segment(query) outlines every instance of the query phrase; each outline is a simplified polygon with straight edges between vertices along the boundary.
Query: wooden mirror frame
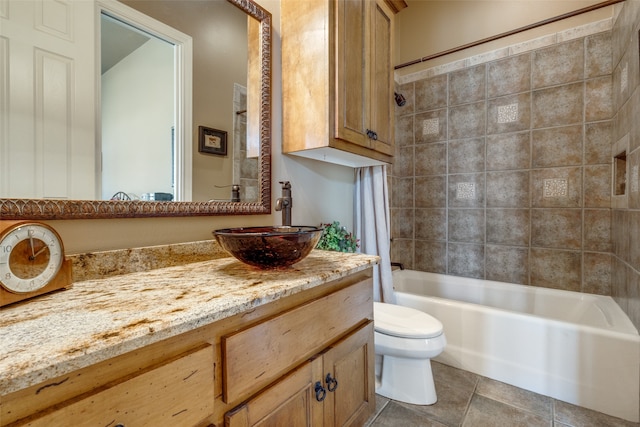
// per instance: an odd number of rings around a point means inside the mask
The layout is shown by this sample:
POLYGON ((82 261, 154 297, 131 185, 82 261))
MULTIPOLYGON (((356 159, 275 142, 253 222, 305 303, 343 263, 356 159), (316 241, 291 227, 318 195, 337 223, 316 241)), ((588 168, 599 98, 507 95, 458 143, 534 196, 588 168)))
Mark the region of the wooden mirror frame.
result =
POLYGON ((260 22, 261 87, 260 92, 260 147, 258 171, 259 175, 259 196, 257 202, 166 202, 144 201, 25 199, 0 199, 0 219, 88 219, 201 216, 271 214, 271 73, 272 56, 271 54, 272 18, 270 13, 251 0, 227 0, 232 4, 260 22))

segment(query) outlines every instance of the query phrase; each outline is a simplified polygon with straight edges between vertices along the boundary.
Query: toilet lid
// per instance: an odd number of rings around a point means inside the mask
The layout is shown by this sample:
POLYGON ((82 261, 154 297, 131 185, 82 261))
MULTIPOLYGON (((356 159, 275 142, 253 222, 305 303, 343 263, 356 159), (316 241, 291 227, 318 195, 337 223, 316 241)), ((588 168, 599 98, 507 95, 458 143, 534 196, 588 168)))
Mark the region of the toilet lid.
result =
POLYGON ((374 328, 378 332, 393 336, 405 338, 432 338, 442 334, 443 330, 443 326, 441 322, 435 318, 419 310, 394 304, 374 302, 374 328))

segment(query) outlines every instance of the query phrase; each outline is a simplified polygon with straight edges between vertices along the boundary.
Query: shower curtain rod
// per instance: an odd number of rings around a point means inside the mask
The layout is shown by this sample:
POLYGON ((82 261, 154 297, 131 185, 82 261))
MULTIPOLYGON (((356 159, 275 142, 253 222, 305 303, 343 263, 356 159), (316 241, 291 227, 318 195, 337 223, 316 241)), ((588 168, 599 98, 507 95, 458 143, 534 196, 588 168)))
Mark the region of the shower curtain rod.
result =
POLYGON ((509 36, 555 22, 595 10, 618 3, 625 1, 626 0, 608 0, 554 17, 512 30, 505 32, 473 42, 466 44, 418 59, 395 66, 395 70, 423 62, 424 62, 473 47, 509 36))

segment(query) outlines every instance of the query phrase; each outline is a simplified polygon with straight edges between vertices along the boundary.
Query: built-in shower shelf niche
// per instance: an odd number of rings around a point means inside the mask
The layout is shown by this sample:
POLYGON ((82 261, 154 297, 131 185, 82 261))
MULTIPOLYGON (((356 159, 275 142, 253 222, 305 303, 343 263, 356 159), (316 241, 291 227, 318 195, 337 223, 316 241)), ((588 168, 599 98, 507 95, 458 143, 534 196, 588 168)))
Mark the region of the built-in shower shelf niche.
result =
POLYGON ((615 143, 613 144, 611 153, 612 157, 611 198, 611 208, 624 209, 628 208, 628 196, 629 190, 627 164, 627 155, 629 152, 629 134, 626 134, 615 143))
POLYGON ((627 178, 626 165, 627 161, 626 150, 614 156, 613 160, 614 166, 614 196, 622 196, 626 194, 626 186, 627 178))

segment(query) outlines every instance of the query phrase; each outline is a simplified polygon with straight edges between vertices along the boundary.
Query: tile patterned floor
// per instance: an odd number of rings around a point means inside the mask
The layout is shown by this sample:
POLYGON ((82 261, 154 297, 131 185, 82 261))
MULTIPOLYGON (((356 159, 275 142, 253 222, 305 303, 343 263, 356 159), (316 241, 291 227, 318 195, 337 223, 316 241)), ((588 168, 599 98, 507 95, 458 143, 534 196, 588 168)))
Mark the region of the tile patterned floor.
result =
POLYGON ((509 427, 523 426, 530 427, 640 427, 639 423, 633 423, 528 391, 439 363, 431 362, 438 396, 438 403, 428 406, 409 405, 376 395, 377 412, 369 421, 365 427, 498 427, 502 426, 509 427))

